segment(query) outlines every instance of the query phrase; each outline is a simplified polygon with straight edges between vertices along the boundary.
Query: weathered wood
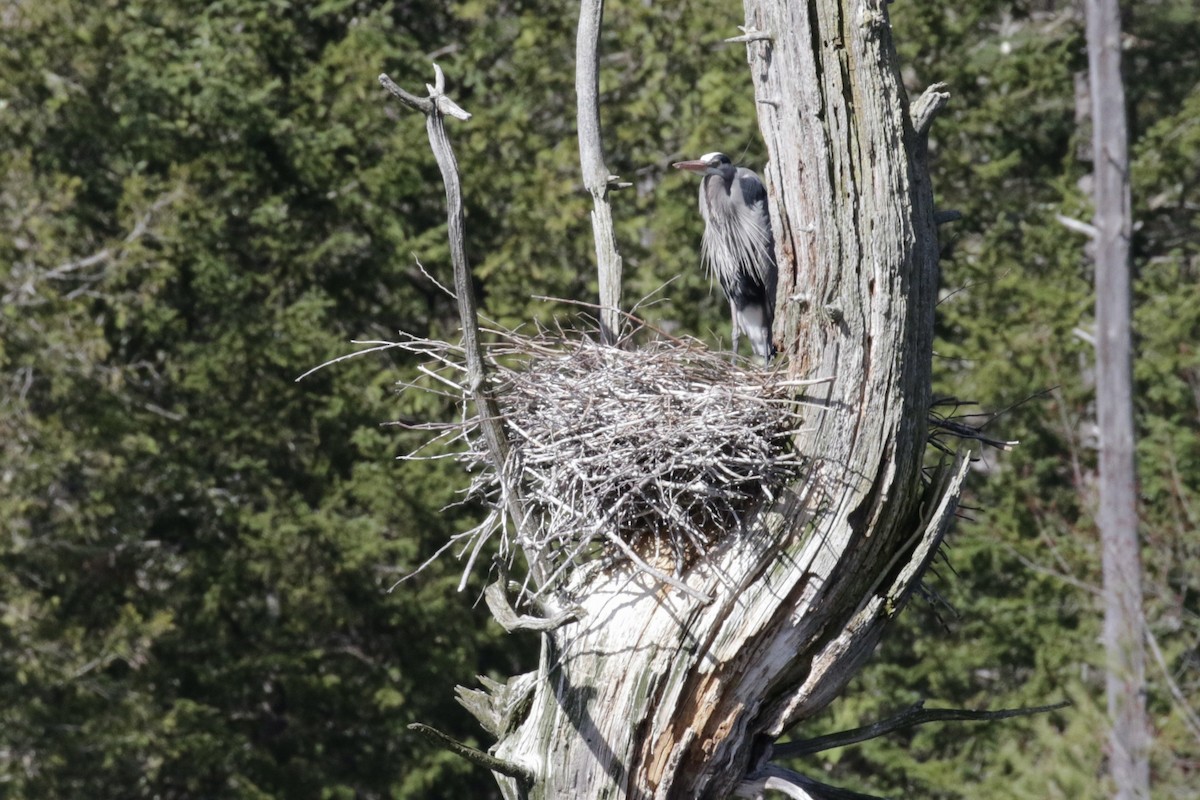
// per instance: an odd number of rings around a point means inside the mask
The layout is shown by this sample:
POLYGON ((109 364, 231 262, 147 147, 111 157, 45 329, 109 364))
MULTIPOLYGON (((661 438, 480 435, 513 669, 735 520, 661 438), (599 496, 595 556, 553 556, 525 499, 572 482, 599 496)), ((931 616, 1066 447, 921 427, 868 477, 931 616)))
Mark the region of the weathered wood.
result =
POLYGON ((476 677, 484 688, 480 690, 461 686, 456 687, 457 701, 479 721, 485 730, 497 738, 503 738, 523 720, 528 710, 530 698, 538 676, 536 671, 517 675, 502 683, 485 676, 476 677))
POLYGON ((539 632, 553 630, 578 619, 579 611, 572 609, 559 612, 550 617, 539 617, 518 614, 512 607, 507 595, 507 588, 502 581, 496 581, 486 587, 484 594, 485 601, 493 617, 507 632, 524 631, 535 631, 539 632))
POLYGON ((1095 215, 1093 220, 1095 261, 1097 418, 1099 433, 1098 525, 1101 537, 1105 609, 1104 633, 1108 708, 1111 724, 1109 767, 1118 800, 1143 800, 1149 797, 1149 725, 1145 710, 1144 621, 1136 499, 1132 375, 1130 245, 1132 223, 1125 101, 1121 70, 1121 26, 1118 0, 1088 0, 1086 11, 1093 146, 1095 215))
MULTIPOLYGON (((582 619, 545 634, 542 667, 525 718, 492 748, 497 758, 526 767, 535 780, 528 787, 500 776, 503 793, 508 798, 723 798, 772 779, 804 791, 839 791, 813 782, 808 790, 768 762, 769 742, 829 704, 869 656, 887 624, 902 609, 951 522, 967 465, 962 459, 943 465, 928 485, 920 473, 926 441, 938 248, 932 194, 923 164, 923 134, 916 131, 899 77, 883 0, 746 0, 746 42, 763 133, 773 160, 766 170, 780 271, 776 326, 791 379, 834 378, 806 389, 820 408, 797 439, 798 449, 812 458, 812 470, 683 577, 694 592, 714 598, 708 605, 645 574, 592 571, 570 588, 586 612, 582 619)), ((931 95, 929 109, 945 100, 931 95)))
POLYGON ((599 113, 599 44, 604 5, 603 0, 582 0, 577 35, 576 66, 577 128, 584 186, 593 197, 592 224, 598 271, 601 341, 611 345, 617 343, 620 318, 620 297, 623 265, 617 247, 608 192, 617 177, 609 174, 604 162, 599 113))

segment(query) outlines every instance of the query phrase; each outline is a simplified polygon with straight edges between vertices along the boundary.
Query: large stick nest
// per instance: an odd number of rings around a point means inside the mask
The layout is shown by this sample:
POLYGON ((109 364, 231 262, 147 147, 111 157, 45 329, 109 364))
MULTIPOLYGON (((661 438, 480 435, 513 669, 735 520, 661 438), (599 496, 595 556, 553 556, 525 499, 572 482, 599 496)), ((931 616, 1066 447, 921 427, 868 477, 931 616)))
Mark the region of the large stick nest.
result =
POLYGON ((750 513, 802 470, 803 458, 792 449, 792 434, 801 422, 794 389, 777 372, 730 359, 692 340, 656 339, 634 350, 603 347, 583 336, 522 335, 493 331, 497 340, 487 348, 489 386, 503 414, 511 450, 503 475, 493 463, 467 390, 459 347, 442 342, 414 339, 397 346, 432 357, 438 364, 421 369, 454 394, 464 410, 458 423, 420 426, 466 444, 461 456, 473 476, 470 494, 483 500, 491 511, 480 526, 456 536, 446 547, 459 543, 469 555, 463 581, 484 542, 499 533, 501 553, 511 558, 518 545, 529 562, 536 592, 563 587, 577 567, 604 568, 627 563, 669 582, 726 536, 738 531, 750 513), (511 493, 518 493, 527 513, 517 526, 506 515, 511 493))

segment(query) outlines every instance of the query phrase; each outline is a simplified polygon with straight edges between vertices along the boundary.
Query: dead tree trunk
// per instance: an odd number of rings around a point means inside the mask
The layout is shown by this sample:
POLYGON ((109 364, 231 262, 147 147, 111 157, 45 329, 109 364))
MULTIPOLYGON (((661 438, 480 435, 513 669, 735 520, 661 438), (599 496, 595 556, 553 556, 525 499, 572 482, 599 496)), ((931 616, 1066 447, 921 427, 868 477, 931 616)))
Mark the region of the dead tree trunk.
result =
POLYGON ((1104 637, 1107 666, 1107 699, 1111 727, 1109 759, 1116 799, 1139 800, 1149 797, 1148 726, 1145 705, 1145 624, 1142 606, 1141 567, 1136 494, 1132 382, 1131 314, 1129 252, 1132 225, 1125 101, 1121 71, 1121 27, 1118 0, 1088 0, 1087 30, 1095 176, 1094 244, 1095 248, 1097 407, 1099 434, 1099 504, 1097 520, 1101 535, 1105 609, 1104 637))
POLYGON ((721 798, 779 788, 794 796, 824 796, 821 785, 770 763, 773 740, 827 705, 859 669, 916 584, 953 516, 966 465, 961 459, 922 479, 930 390, 932 327, 938 269, 934 209, 924 163, 924 131, 947 95, 931 90, 911 110, 899 77, 884 0, 746 0, 747 44, 761 124, 772 159, 767 174, 780 271, 777 337, 794 379, 827 378, 797 444, 812 468, 779 499, 682 575, 692 592, 665 585, 636 570, 590 571, 570 588, 582 601, 584 617, 544 634, 540 669, 483 692, 462 691, 466 703, 499 739, 491 752, 508 767, 496 773, 507 798, 721 798))

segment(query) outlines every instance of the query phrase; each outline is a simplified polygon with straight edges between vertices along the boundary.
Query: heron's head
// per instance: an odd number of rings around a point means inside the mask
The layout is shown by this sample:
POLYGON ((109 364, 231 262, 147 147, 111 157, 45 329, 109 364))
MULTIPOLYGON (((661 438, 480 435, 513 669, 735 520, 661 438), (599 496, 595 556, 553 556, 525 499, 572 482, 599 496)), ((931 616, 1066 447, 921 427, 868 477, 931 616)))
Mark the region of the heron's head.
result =
POLYGON ((719 152, 713 152, 701 156, 698 160, 675 162, 672 166, 678 169, 682 169, 702 174, 721 174, 723 170, 732 166, 732 162, 728 156, 719 152))

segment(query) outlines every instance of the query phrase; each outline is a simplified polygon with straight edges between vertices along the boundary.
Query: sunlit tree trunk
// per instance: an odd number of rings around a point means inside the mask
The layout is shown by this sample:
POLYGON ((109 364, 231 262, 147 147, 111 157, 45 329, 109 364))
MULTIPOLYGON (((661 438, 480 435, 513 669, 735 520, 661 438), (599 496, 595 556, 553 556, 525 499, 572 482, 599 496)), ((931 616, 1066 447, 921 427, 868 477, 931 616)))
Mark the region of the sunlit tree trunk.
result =
POLYGON ((1107 697, 1111 725, 1109 764, 1117 799, 1142 800, 1149 797, 1148 728, 1145 705, 1144 632, 1136 492, 1131 357, 1130 241, 1131 209, 1125 99, 1121 71, 1121 22, 1117 0, 1088 0, 1087 31, 1095 174, 1095 277, 1096 291, 1097 409, 1099 432, 1099 505, 1097 518, 1102 542, 1105 613, 1104 636, 1107 666, 1107 697))

